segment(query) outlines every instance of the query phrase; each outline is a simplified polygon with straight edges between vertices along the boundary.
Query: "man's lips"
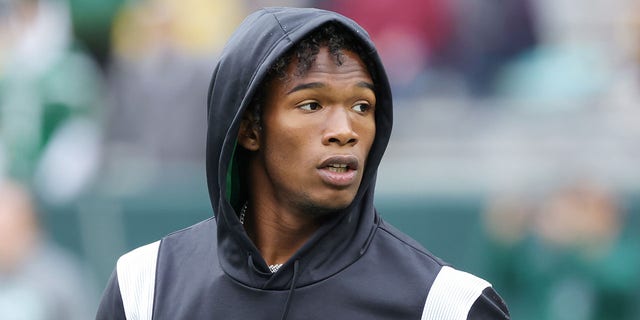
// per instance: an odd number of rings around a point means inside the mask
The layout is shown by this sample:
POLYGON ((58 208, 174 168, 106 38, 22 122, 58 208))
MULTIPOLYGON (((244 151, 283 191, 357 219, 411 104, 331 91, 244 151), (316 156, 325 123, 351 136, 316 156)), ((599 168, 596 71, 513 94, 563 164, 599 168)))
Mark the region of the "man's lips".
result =
POLYGON ((336 155, 327 158, 321 162, 317 169, 345 167, 349 170, 357 170, 359 165, 358 157, 351 155, 336 155))
POLYGON ((355 180, 357 171, 359 164, 357 157, 350 155, 337 155, 326 158, 317 168, 323 181, 328 184, 337 187, 346 187, 352 184, 355 180))

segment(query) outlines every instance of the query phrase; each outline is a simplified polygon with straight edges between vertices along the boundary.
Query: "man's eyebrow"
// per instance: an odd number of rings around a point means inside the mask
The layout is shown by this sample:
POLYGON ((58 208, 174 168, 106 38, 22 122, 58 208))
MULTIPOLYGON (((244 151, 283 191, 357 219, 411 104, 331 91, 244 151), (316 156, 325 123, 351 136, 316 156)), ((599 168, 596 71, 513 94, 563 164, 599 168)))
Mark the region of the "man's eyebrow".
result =
POLYGON ((298 91, 306 89, 321 88, 325 86, 325 84, 318 82, 314 82, 310 83, 306 83, 298 85, 293 88, 289 91, 288 90, 287 95, 292 93, 298 91))
POLYGON ((360 81, 362 82, 358 82, 357 85, 358 87, 367 88, 375 92, 375 87, 373 83, 366 82, 364 81, 360 81))
MULTIPOLYGON (((325 87, 325 84, 320 82, 312 82, 310 83, 306 83, 298 85, 293 88, 287 92, 287 95, 300 90, 309 89, 320 88, 325 87)), ((372 83, 363 81, 361 81, 356 84, 357 88, 358 87, 370 89, 370 90, 375 91, 375 87, 372 83)))

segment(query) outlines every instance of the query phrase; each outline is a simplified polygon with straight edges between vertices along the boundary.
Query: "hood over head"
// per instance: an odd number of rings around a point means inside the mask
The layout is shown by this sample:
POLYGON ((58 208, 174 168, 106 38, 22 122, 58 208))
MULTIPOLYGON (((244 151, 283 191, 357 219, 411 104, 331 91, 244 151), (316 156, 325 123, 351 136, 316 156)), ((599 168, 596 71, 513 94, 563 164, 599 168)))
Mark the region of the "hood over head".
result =
POLYGON ((257 288, 283 290, 293 285, 303 286, 326 278, 338 272, 355 261, 364 253, 378 223, 373 204, 373 198, 376 172, 391 134, 392 120, 392 102, 390 88, 386 74, 373 43, 364 29, 348 18, 332 12, 316 9, 290 8, 264 8, 248 16, 228 42, 213 73, 208 96, 208 124, 206 168, 209 193, 217 223, 218 251, 219 260, 224 271, 234 279, 246 285, 257 288), (273 64, 293 46, 318 27, 330 22, 342 25, 354 35, 365 49, 373 68, 370 72, 375 85, 376 103, 376 136, 369 153, 360 187, 352 204, 335 215, 317 231, 277 273, 271 274, 264 260, 240 223, 237 214, 244 201, 238 170, 239 165, 235 156, 237 136, 244 111, 248 108, 273 64))

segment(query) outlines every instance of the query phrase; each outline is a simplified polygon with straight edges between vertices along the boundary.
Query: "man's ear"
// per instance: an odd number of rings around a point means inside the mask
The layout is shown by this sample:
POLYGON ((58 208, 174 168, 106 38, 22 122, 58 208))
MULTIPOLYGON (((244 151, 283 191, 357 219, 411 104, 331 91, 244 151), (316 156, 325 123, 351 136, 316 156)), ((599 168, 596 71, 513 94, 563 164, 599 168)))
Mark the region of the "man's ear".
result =
POLYGON ((261 128, 259 119, 255 119, 255 115, 251 111, 247 111, 243 116, 240 124, 240 128, 238 134, 238 143, 246 149, 250 151, 255 151, 259 150, 260 146, 260 138, 261 128))

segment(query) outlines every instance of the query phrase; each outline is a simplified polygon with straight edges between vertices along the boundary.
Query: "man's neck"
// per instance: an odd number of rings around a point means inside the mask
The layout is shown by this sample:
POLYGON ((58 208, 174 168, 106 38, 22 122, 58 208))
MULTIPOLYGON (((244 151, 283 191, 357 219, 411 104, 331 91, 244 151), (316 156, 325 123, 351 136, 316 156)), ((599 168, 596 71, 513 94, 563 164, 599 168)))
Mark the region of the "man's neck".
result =
POLYGON ((318 221, 310 217, 305 217, 300 214, 294 213, 284 208, 277 209, 266 206, 260 206, 259 202, 256 204, 249 204, 246 211, 245 222, 245 227, 250 237, 258 249, 268 265, 279 264, 285 263, 309 238, 318 228, 318 221))

